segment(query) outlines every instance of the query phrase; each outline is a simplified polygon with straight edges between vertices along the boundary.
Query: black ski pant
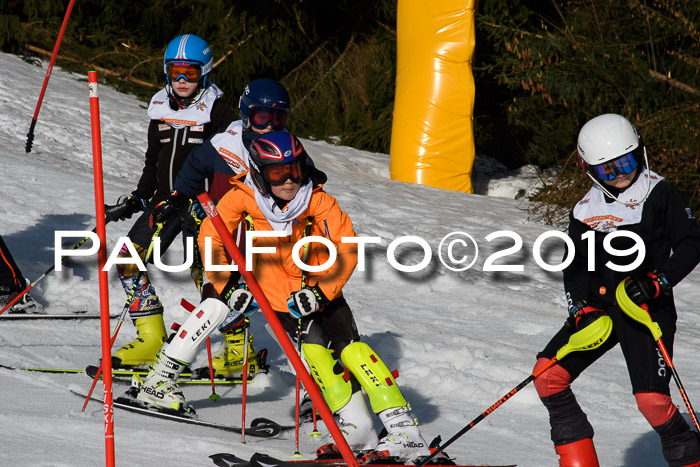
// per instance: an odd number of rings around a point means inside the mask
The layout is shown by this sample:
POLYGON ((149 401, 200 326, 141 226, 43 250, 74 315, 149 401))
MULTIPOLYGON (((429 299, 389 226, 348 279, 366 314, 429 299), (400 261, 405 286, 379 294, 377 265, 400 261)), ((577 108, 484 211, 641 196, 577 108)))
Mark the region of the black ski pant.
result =
MULTIPOLYGON (((360 341, 360 336, 351 310, 344 297, 340 296, 329 303, 323 309, 300 320, 293 317, 290 313, 276 312, 283 328, 296 344, 300 331, 303 343, 316 344, 333 350, 336 360, 340 361, 340 356, 344 348, 353 342, 360 341)), ((360 389, 360 384, 353 375, 349 373, 353 393, 360 389)), ((338 364, 336 365, 335 374, 343 373, 338 364)))
MULTIPOLYGON (((670 395, 669 384, 672 375, 658 348, 648 328, 630 318, 619 307, 615 306, 603 310, 613 321, 613 332, 604 344, 594 350, 574 351, 557 363, 569 373, 571 383, 586 369, 611 349, 619 344, 626 363, 633 394, 644 391, 670 395)), ((572 389, 568 387, 562 391, 542 397, 542 401, 549 411, 552 442, 557 446, 593 437, 593 429, 585 414, 577 402, 572 389)), ((683 466, 700 459, 700 442, 680 414, 676 411, 669 421, 659 426, 653 427, 661 437, 664 456, 672 467, 683 466)), ((671 296, 660 300, 652 301, 650 307, 652 320, 658 323, 661 329, 663 342, 672 358, 677 315, 671 296)), ((574 329, 568 321, 536 357, 551 359, 568 341, 574 329)))
MULTIPOLYGON (((140 274, 136 264, 120 264, 117 268, 122 284, 127 294, 134 287, 134 283, 138 277, 139 281, 130 309, 130 318, 135 319, 163 313, 163 305, 149 279, 147 272, 140 274)), ((182 221, 182 217, 189 216, 186 206, 178 215, 173 215, 168 218, 159 234, 161 254, 165 252, 176 238, 178 234, 182 233, 182 243, 186 249, 187 238, 192 238, 194 258, 190 269, 194 282, 198 284, 203 273, 197 243, 197 234, 194 225, 182 221)), ((156 226, 150 227, 150 216, 155 206, 150 204, 134 223, 127 236, 134 246, 139 257, 145 261, 148 250, 156 230, 156 226)), ((127 250, 123 248, 119 256, 130 256, 127 250)), ((153 262, 153 255, 146 265, 153 262)))

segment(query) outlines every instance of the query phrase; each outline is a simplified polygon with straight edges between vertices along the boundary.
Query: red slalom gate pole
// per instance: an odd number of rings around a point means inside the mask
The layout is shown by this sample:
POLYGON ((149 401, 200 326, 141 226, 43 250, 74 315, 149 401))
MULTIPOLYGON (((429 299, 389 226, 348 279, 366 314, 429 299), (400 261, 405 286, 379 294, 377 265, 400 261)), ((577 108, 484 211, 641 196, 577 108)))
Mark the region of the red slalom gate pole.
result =
POLYGON ((226 249, 235 262, 248 287, 253 294, 261 310, 276 336, 286 355, 305 387, 325 423, 328 430, 339 449, 348 467, 359 467, 358 462, 339 428, 331 412, 296 351, 255 277, 253 273, 246 269, 245 260, 207 193, 198 195, 198 199, 217 231, 226 249))
POLYGON ((39 112, 53 67, 68 21, 71 12, 74 4, 74 0, 70 0, 69 4, 67 8, 61 28, 53 51, 37 104, 27 135, 25 150, 27 154, 31 151, 34 135, 34 131, 38 117, 39 112))
POLYGON ((97 233, 100 240, 98 255, 101 325, 102 360, 104 395, 104 426, 106 457, 106 467, 115 467, 114 424, 111 352, 110 323, 109 319, 108 274, 103 269, 107 259, 103 183, 100 120, 97 75, 97 71, 90 71, 88 74, 92 137, 93 160, 97 225, 97 233))

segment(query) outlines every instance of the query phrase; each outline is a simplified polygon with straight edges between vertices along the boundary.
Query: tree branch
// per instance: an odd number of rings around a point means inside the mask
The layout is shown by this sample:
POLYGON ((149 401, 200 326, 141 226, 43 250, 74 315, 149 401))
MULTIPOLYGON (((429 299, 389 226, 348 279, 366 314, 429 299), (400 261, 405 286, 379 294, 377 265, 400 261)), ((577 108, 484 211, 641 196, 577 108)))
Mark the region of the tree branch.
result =
POLYGON ((666 76, 653 70, 649 70, 649 74, 654 78, 665 82, 671 86, 679 89, 694 96, 700 96, 700 90, 694 88, 688 85, 666 76))
MULTIPOLYGON (((87 68, 94 69, 94 70, 108 75, 117 77, 136 84, 153 88, 159 88, 162 86, 127 76, 122 76, 120 73, 100 67, 96 65, 84 62, 68 57, 58 55, 57 58, 58 58, 76 63, 79 63, 87 68)), ((52 52, 40 48, 29 44, 25 46, 28 50, 47 56, 52 56, 52 52)))

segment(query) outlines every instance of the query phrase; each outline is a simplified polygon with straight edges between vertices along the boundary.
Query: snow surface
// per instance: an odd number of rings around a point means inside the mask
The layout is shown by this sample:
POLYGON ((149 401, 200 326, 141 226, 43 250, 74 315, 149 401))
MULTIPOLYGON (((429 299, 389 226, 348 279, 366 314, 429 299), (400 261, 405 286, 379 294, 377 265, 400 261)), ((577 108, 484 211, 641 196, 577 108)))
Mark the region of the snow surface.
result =
MULTIPOLYGON (((309 153, 330 178, 326 188, 352 217, 358 235, 382 237, 382 245, 368 248, 366 271, 356 271, 344 290, 363 337, 400 376, 398 382, 428 440, 440 434, 446 440, 529 376, 537 353, 564 322, 566 312, 560 273, 546 272, 533 261, 533 243, 551 227, 529 221, 525 203, 512 199, 515 191, 529 187, 531 170, 492 177, 509 180, 510 194, 498 182, 491 193, 508 197, 469 195, 389 180, 388 156, 315 141, 303 141, 309 153), (420 272, 400 273, 389 264, 385 250, 390 242, 404 235, 422 236, 433 248, 429 266, 420 272), (470 270, 457 273, 446 269, 436 256, 437 246, 446 234, 457 231, 469 233, 479 245, 478 261, 470 270), (525 242, 521 251, 495 264, 524 264, 524 272, 483 272, 486 257, 513 244, 507 237, 489 242, 484 237, 500 230, 516 231, 525 242)), ((27 277, 34 280, 53 264, 55 230, 91 230, 95 224, 93 165, 87 77, 54 69, 40 113, 32 153, 24 154, 25 138, 46 71, 15 56, 0 53, 0 152, 3 174, 0 208, 1 234, 27 277)), ((87 391, 92 381, 82 375, 52 375, 0 369, 0 466, 104 466, 103 407, 94 401, 81 413, 82 400, 69 390, 87 391)), ((249 437, 243 445, 239 435, 207 428, 184 425, 118 411, 114 414, 117 466, 208 466, 211 454, 227 451, 246 458, 258 451, 289 459, 295 450, 293 431, 268 441, 249 437)), ((596 430, 595 440, 602 466, 664 466, 658 438, 636 409, 621 352, 613 350, 574 382, 574 390, 596 430)), ((549 434, 547 413, 530 384, 446 450, 461 463, 508 464, 537 467, 557 465, 549 434)), ((0 361, 2 365, 83 369, 101 357, 99 321, 0 321, 0 361)), ((133 190, 140 174, 146 142, 147 117, 144 103, 104 86, 99 87, 105 199, 108 204, 133 190)), ((270 352, 271 374, 258 376, 249 387, 247 418, 268 417, 286 425, 293 423, 294 379, 278 346, 265 331, 262 314, 252 319, 256 350, 267 346, 270 352)), ((49 314, 84 309, 96 314, 99 308, 97 266, 95 257, 66 260, 63 272, 54 272, 38 283, 32 294, 49 314)), ((678 322, 674 360, 691 400, 700 400, 700 381, 693 356, 700 346, 700 315, 695 307, 700 301, 700 270, 696 270, 677 288, 678 322)), ((209 401, 210 388, 185 386, 183 391, 202 419, 240 425, 241 388, 218 386, 219 402, 209 401)), ((187 274, 164 274, 152 268, 151 277, 166 307, 166 325, 184 321, 187 313, 178 305, 182 297, 197 302, 197 293, 187 274)), ((110 273, 110 312, 119 313, 126 298, 114 273, 110 273)), ((107 228, 109 246, 126 233, 134 220, 110 224, 107 228)), ((403 264, 416 264, 423 257, 420 249, 401 247, 396 255, 403 264)), ((302 436, 301 451, 307 459, 327 440, 302 436)), ((551 264, 560 262, 561 242, 549 241, 542 255, 551 264)), ((116 340, 118 346, 135 338, 135 328, 127 322, 116 340)), ((167 264, 181 263, 182 249, 177 241, 165 257, 167 264)), ((474 184, 488 194, 490 180, 478 178, 478 164, 474 184)), ((114 383, 115 397, 128 387, 123 383, 114 383)), ((206 351, 201 351, 194 365, 205 363, 206 351)), ((674 399, 686 411, 675 388, 671 388, 674 399)), ((218 334, 213 339, 215 350, 222 340, 218 334)))

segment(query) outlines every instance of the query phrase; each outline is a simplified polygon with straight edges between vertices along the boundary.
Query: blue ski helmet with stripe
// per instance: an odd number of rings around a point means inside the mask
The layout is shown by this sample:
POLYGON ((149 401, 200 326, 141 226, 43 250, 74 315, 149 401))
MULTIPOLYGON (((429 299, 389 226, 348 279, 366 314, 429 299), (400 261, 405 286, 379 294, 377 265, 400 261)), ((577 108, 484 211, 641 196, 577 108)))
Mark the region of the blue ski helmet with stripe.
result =
POLYGON ((171 85, 168 73, 168 62, 182 62, 194 64, 199 64, 201 72, 201 87, 205 89, 208 85, 208 74, 213 70, 213 55, 211 49, 205 40, 195 35, 190 34, 186 34, 177 37, 170 42, 167 47, 164 56, 164 69, 167 83, 171 85))

